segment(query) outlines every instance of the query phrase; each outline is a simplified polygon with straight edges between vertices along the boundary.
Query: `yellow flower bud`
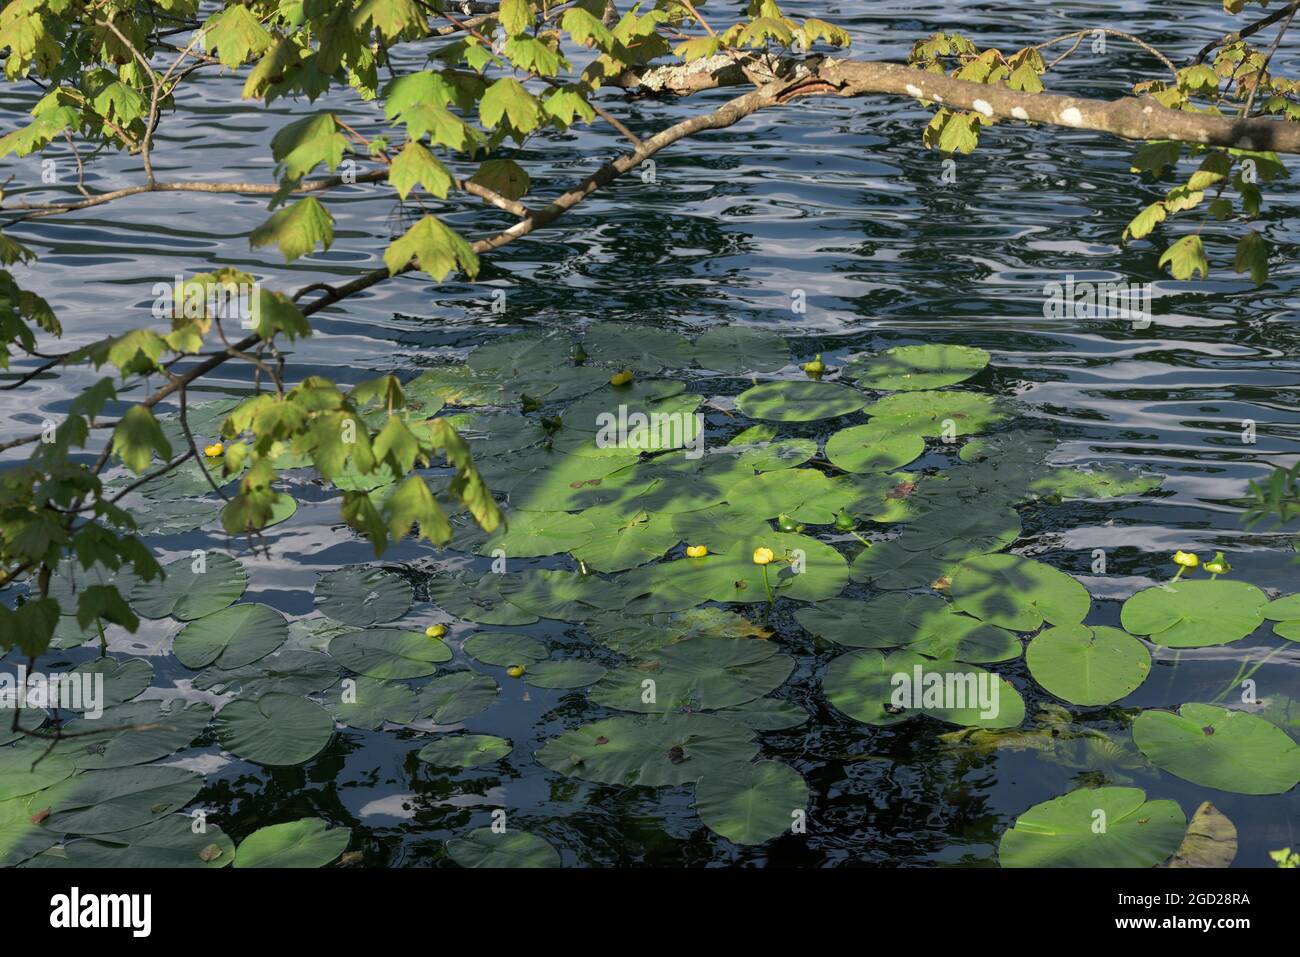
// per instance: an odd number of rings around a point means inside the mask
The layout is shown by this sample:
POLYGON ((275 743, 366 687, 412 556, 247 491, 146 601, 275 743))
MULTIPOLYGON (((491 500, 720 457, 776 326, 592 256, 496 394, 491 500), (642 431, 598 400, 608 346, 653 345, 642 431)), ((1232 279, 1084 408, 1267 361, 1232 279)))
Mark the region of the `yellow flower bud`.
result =
POLYGON ((430 638, 440 639, 447 634, 447 627, 443 624, 436 624, 428 627, 425 632, 426 636, 430 638))
POLYGON ((770 548, 760 547, 755 550, 753 554, 753 562, 758 565, 765 565, 771 563, 776 558, 774 553, 770 548))
POLYGON ((632 381, 634 376, 632 370, 625 368, 611 376, 609 381, 611 385, 616 386, 626 385, 632 381))
POLYGON ((204 451, 206 456, 210 458, 215 458, 224 454, 224 445, 220 442, 216 442, 205 447, 204 451))
POLYGON ((519 678, 523 676, 525 672, 524 666, 520 665, 513 665, 507 668, 507 675, 512 678, 519 678))
POLYGON ((698 558, 705 557, 708 553, 708 548, 704 545, 689 545, 686 549, 686 556, 693 558, 698 558))
POLYGON ((1199 564, 1199 557, 1194 553, 1184 552, 1180 550, 1175 552, 1173 559, 1174 563, 1186 568, 1196 568, 1199 564))

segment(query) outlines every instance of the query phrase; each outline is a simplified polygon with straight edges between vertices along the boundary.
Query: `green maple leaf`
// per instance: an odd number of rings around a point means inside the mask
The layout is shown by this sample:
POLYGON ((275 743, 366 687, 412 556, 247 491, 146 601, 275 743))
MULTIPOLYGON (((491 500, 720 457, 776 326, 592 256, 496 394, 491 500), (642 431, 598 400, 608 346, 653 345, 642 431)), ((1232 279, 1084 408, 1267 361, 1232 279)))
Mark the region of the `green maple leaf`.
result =
POLYGON ((1201 239, 1198 235, 1189 235, 1179 240, 1168 248, 1159 259, 1158 266, 1170 265, 1171 274, 1177 279, 1188 279, 1196 272, 1204 279, 1208 274, 1208 263, 1201 239))
POLYGON ((112 450, 128 468, 137 474, 143 473, 149 466, 155 451, 165 460, 170 458, 172 449, 159 424, 150 410, 141 405, 135 405, 122 416, 114 430, 112 438, 112 450))
POLYGON ((1267 243, 1259 233, 1250 229, 1238 243, 1234 260, 1234 270, 1239 273, 1249 272, 1253 281, 1259 286, 1268 278, 1269 271, 1267 243))
POLYGON ((290 180, 299 180, 322 162, 331 172, 338 166, 347 144, 332 113, 325 113, 311 116, 289 124, 276 133, 271 142, 272 155, 277 162, 277 174, 290 180))
POLYGON ((480 120, 485 128, 493 129, 499 125, 503 117, 508 118, 512 129, 519 134, 530 132, 540 124, 542 117, 541 107, 537 99, 516 80, 510 77, 503 77, 492 84, 483 95, 479 109, 480 120))
POLYGON ((277 245, 288 263, 314 250, 319 242, 325 250, 330 247, 333 237, 333 218, 323 206, 313 197, 307 197, 277 212, 253 231, 249 238, 250 246, 257 248, 273 243, 277 245))
POLYGON ((410 140, 403 149, 392 161, 389 173, 389 181, 397 190, 402 199, 406 198, 413 188, 419 183, 429 192, 444 199, 453 183, 452 176, 436 158, 416 140, 410 140))
POLYGON ((478 257, 468 242, 431 215, 427 215, 389 246, 383 255, 390 274, 395 274, 414 259, 422 270, 438 281, 442 281, 458 265, 472 278, 477 274, 479 266, 478 257))
POLYGON ((249 9, 241 4, 234 4, 209 19, 204 29, 205 44, 208 51, 218 50, 218 58, 225 67, 234 68, 258 56, 270 47, 273 38, 249 9))

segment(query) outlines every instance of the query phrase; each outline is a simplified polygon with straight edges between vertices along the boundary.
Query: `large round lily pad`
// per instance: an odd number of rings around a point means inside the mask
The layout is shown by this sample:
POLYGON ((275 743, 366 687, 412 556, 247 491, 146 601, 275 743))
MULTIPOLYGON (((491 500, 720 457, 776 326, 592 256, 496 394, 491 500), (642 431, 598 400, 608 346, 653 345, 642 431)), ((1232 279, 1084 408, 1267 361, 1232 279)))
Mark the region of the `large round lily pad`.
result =
POLYGON ((953 577, 951 591, 954 604, 958 609, 984 621, 1016 631, 1033 631, 1046 621, 1059 625, 1080 623, 1087 616, 1091 602, 1087 589, 1070 576, 1046 564, 1017 555, 995 554, 975 557, 963 563, 953 577))
POLYGON ((797 772, 782 762, 769 760, 748 764, 732 764, 704 773, 697 784, 695 806, 702 821, 713 831, 738 844, 747 845, 760 844, 786 833, 806 808, 808 797, 807 785, 797 772))
POLYGON ((1266 720, 1246 712, 1229 710, 1211 705, 1188 702, 1176 713, 1154 709, 1140 714, 1133 724, 1133 738, 1138 748, 1157 766, 1181 778, 1211 788, 1242 794, 1277 794, 1289 791, 1300 781, 1300 746, 1282 730, 1266 720))
POLYGON ((1026 662, 1033 677, 1051 693, 1074 704, 1094 706, 1108 704, 1124 698, 1143 683, 1151 669, 1151 657, 1146 647, 1126 632, 1110 627, 1092 627, 1079 624, 1058 626, 1044 630, 1031 641, 1026 651, 1026 662))
POLYGON ((56 753, 64 755, 74 763, 78 770, 104 769, 146 764, 188 747, 208 725, 214 711, 206 702, 174 699, 169 701, 149 700, 136 701, 108 708, 98 719, 83 718, 68 723, 64 730, 71 736, 60 744, 56 753))
POLYGON ((749 762, 758 752, 752 730, 741 724, 708 715, 692 714, 669 714, 664 716, 611 718, 573 729, 546 743, 537 753, 537 760, 546 767, 563 775, 608 784, 655 786, 678 785, 694 781, 703 774, 727 764, 749 762))
POLYGON ((1220 645, 1241 639, 1252 633, 1263 621, 1268 597, 1257 587, 1236 579, 1180 581, 1147 589, 1132 596, 1124 604, 1121 611, 1121 625, 1131 633, 1150 636, 1153 642, 1167 647, 1184 648, 1220 645))
POLYGON ((1187 822, 1178 804, 1171 800, 1147 800, 1143 790, 1124 786, 1077 790, 1027 809, 1003 836, 997 853, 1002 867, 1151 868, 1167 859, 1179 848, 1187 822))
POLYGON ((342 634, 332 638, 329 644, 329 654, 351 670, 359 674, 381 679, 407 679, 431 675, 437 672, 437 664, 451 660, 453 652, 444 641, 420 633, 388 628, 373 628, 342 634))
POLYGON ((216 717, 214 725, 217 738, 222 747, 243 759, 270 766, 286 766, 302 764, 319 754, 328 743, 333 733, 333 722, 330 715, 318 705, 306 699, 280 693, 268 693, 255 701, 241 699, 228 703, 216 717))
POLYGON ((386 722, 405 724, 414 720, 418 710, 417 694, 410 688, 399 682, 360 677, 343 681, 324 695, 324 705, 336 720, 351 727, 369 730, 381 729, 386 722))
POLYGON ((298 820, 259 828, 239 844, 233 865, 238 868, 319 868, 331 862, 345 850, 352 833, 345 827, 330 827, 327 822, 318 818, 304 818, 298 820))
POLYGON ((417 754, 417 759, 438 767, 475 767, 496 762, 508 756, 512 749, 511 741, 497 736, 481 734, 454 734, 435 739, 424 746, 417 754))
POLYGON ((138 581, 130 592, 130 602, 134 610, 143 617, 157 619, 173 616, 183 621, 198 619, 227 607, 239 599, 247 586, 247 576, 239 561, 221 553, 208 551, 200 562, 188 556, 164 566, 165 580, 160 577, 148 582, 138 581))
POLYGON ((696 362, 704 369, 733 375, 776 372, 790 362, 789 350, 784 338, 771 332, 742 326, 718 326, 705 331, 696 341, 694 353, 696 362))
POLYGON ((160 816, 178 811, 197 795, 203 784, 203 775, 180 768, 149 766, 90 771, 66 780, 47 792, 49 814, 44 823, 49 830, 62 833, 99 834, 120 831, 151 822, 160 816))
POLYGON ((193 818, 187 814, 170 814, 148 823, 124 830, 69 841, 33 858, 26 866, 46 868, 204 868, 215 869, 230 865, 235 858, 235 845, 216 824, 207 823, 202 831, 195 832, 193 818))
POLYGON ((333 620, 360 627, 396 620, 406 613, 411 603, 411 587, 403 578, 381 569, 356 566, 325 573, 317 583, 315 590, 315 606, 324 614, 333 620))
POLYGON ((901 393, 884 397, 864 409, 876 424, 899 430, 908 430, 930 437, 953 437, 985 431, 1008 417, 994 397, 967 391, 927 391, 901 393))
POLYGON ((886 657, 876 650, 863 650, 843 655, 829 662, 821 685, 830 704, 854 719, 873 725, 892 725, 920 714, 959 725, 1003 729, 1021 724, 1025 714, 1023 698, 1005 678, 964 662, 930 660, 904 648, 886 657))
POLYGON ((866 388, 884 391, 912 391, 937 389, 964 381, 982 370, 989 362, 990 355, 984 349, 959 345, 932 344, 894 347, 876 356, 857 359, 846 367, 844 374, 866 388))
POLYGON ((609 673, 591 690, 589 697, 595 703, 620 710, 653 713, 683 710, 715 710, 741 704, 760 697, 780 686, 793 670, 794 660, 780 653, 776 643, 759 639, 696 638, 668 645, 650 658, 609 673))
POLYGON ((841 430, 830 437, 826 444, 826 456, 839 468, 853 473, 888 472, 908 464, 921 455, 925 449, 925 437, 914 431, 893 429, 888 425, 874 422, 866 425, 854 426, 841 430))
POLYGON ((522 634, 490 632, 472 634, 463 645, 464 652, 476 660, 489 665, 504 667, 545 660, 550 655, 546 645, 534 638, 522 634))
POLYGON ((782 380, 757 385, 740 394, 735 401, 740 411, 751 418, 770 421, 801 422, 820 420, 849 414, 861 410, 866 402, 866 397, 856 390, 843 384, 814 381, 782 380))
POLYGON ((494 703, 499 693, 499 685, 489 676, 469 671, 458 671, 434 679, 419 691, 419 715, 430 718, 438 725, 454 724, 479 713, 494 703))
POLYGON ((490 573, 478 577, 464 571, 454 575, 432 578, 426 585, 430 600, 452 615, 476 623, 498 626, 522 625, 536 623, 537 616, 523 610, 506 600, 501 591, 502 577, 490 573))
POLYGON ((240 668, 264 657, 277 649, 287 637, 287 622, 282 614, 264 604, 240 604, 228 607, 187 624, 174 640, 174 655, 187 668, 198 669, 214 664, 224 669, 240 668))

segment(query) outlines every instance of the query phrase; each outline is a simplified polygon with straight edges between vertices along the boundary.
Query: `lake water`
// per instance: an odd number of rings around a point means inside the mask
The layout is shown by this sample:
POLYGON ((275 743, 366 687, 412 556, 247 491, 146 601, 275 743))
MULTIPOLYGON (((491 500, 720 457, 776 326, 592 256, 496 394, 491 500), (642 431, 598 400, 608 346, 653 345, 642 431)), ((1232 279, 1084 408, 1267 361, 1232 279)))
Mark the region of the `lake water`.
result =
MULTIPOLYGON (((789 335, 796 354, 821 352, 833 366, 850 353, 921 341, 980 345, 994 357, 978 388, 1015 399, 1024 424, 1057 434, 1056 464, 1128 464, 1166 476, 1159 492, 1116 502, 1072 502, 1033 509, 1016 549, 1076 575, 1090 590, 1105 623, 1117 624, 1121 599, 1170 575, 1174 549, 1228 553, 1236 577, 1268 589, 1297 590, 1290 535, 1240 522, 1245 488, 1300 452, 1295 244, 1292 182, 1269 184, 1260 229, 1280 254, 1262 288, 1230 271, 1237 226, 1204 228, 1213 271, 1207 281, 1173 283, 1155 265, 1164 245, 1118 242, 1128 220, 1169 186, 1142 183, 1128 170, 1134 146, 1101 134, 1002 125, 984 133, 977 154, 956 160, 956 182, 945 182, 942 156, 919 146, 927 115, 914 102, 872 97, 852 100, 806 99, 659 153, 653 184, 628 175, 546 229, 486 257, 479 281, 436 284, 415 274, 385 282, 312 318, 315 335, 293 349, 291 370, 351 383, 386 370, 407 376, 506 332, 616 319, 692 332, 720 323, 753 324, 789 335), (1118 319, 1044 318, 1043 287, 1068 278, 1152 283, 1154 319, 1146 329, 1118 319), (1106 551, 1107 574, 1092 574, 1094 549, 1106 551), (506 314, 493 312, 493 290, 506 290, 506 314), (805 291, 807 312, 790 311, 793 291, 805 291), (1248 422, 1258 441, 1241 442, 1248 422)), ((581 693, 528 688, 485 666, 503 685, 500 701, 466 726, 513 740, 512 757, 489 768, 450 773, 414 760, 424 732, 340 730, 324 753, 305 766, 272 771, 223 755, 209 735, 171 760, 208 774, 198 802, 236 840, 260 826, 314 815, 351 829, 368 865, 413 866, 448 863, 442 842, 508 807, 512 822, 550 840, 567 864, 992 865, 999 836, 1023 810, 1090 780, 1089 773, 1016 752, 971 759, 942 748, 930 721, 877 729, 847 719, 824 702, 817 678, 834 651, 803 633, 784 608, 773 623, 797 670, 778 694, 813 713, 805 726, 763 735, 763 754, 792 763, 812 788, 809 834, 740 849, 699 825, 688 789, 614 788, 572 781, 540 767, 531 753, 565 729, 606 715, 581 693)), ((265 198, 173 193, 130 198, 94 210, 22 223, 10 233, 41 255, 20 280, 51 300, 74 346, 147 322, 155 281, 233 265, 280 289, 348 278, 378 266, 396 214, 388 187, 357 184, 327 197, 337 225, 334 245, 285 267, 276 253, 249 250, 247 234, 267 216, 265 198)), ((854 57, 902 60, 914 39, 952 29, 1005 51, 1093 24, 1138 33, 1181 63, 1234 23, 1210 4, 1192 20, 1185 2, 884 3, 786 3, 790 13, 820 15, 851 30, 854 57)), ((273 182, 270 135, 309 107, 279 100, 269 111, 239 103, 239 81, 200 73, 162 128, 154 161, 161 179, 273 182)), ((312 613, 312 587, 322 571, 373 559, 369 547, 339 525, 336 501, 304 494, 295 517, 269 531, 270 560, 245 557, 252 581, 246 597, 297 616, 312 613)), ((1300 844, 1297 796, 1255 797, 1214 791, 1141 767, 1114 773, 1191 811, 1210 798, 1240 829, 1239 866, 1266 866, 1268 850, 1300 844)), ((1122 708, 1166 707, 1214 697, 1246 658, 1277 643, 1264 634, 1221 648, 1156 653, 1152 674, 1122 708)), ((606 126, 531 143, 522 152, 538 206, 622 147, 606 126)), ((1082 47, 1047 83, 1053 91, 1114 99, 1161 65, 1113 36, 1103 56, 1082 47)), ((0 395, 0 441, 38 429, 97 376, 83 369, 0 395)), ((156 671, 150 696, 191 695, 190 672, 167 653, 177 622, 147 622, 139 636, 114 635, 112 652, 148 656, 156 671)), ((639 100, 619 110, 642 136, 735 95, 717 91, 678 102, 639 100)), ((1262 693, 1300 696, 1300 650, 1278 654, 1255 676, 1262 693)), ((105 156, 87 167, 86 186, 103 191, 140 181, 138 163, 105 156)), ((36 157, 4 163, 11 195, 51 199, 36 157)), ((241 544, 194 532, 150 540, 163 558, 241 544)), ((509 224, 510 218, 462 202, 447 218, 475 238, 509 224)), ((379 132, 378 110, 339 96, 326 104, 363 133, 379 132)), ((0 129, 9 127, 40 91, 7 84, 0 93, 0 129)), ((523 630, 565 649, 585 641, 571 625, 546 621, 523 630)), ((214 396, 246 392, 250 380, 233 362, 205 382, 214 396)), ((1021 689, 1031 710, 1049 698, 1029 679, 1022 660, 997 667, 1021 689)), ((388 566, 446 557, 408 541, 383 556, 388 566)), ((1085 710, 1090 726, 1123 734, 1117 707, 1085 710)), ((93 658, 91 646, 47 656, 45 665, 93 658)), ((405 621, 423 625, 431 606, 418 603, 405 621)), ((63 153, 63 195, 76 175, 63 153)), ((453 645, 474 628, 453 629, 453 645)))

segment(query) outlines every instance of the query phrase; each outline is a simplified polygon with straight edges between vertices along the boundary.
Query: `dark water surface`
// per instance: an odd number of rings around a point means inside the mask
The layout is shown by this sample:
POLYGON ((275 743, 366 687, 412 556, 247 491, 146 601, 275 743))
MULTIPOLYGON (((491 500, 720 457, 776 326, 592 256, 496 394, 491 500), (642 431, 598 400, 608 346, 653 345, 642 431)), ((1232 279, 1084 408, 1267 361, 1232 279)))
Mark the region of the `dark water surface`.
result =
MULTIPOLYGON (((1016 548, 1074 574, 1089 588, 1107 624, 1117 624, 1120 599, 1169 576, 1175 548, 1227 552, 1238 577, 1267 589, 1297 590, 1289 536, 1242 526, 1239 502, 1248 482, 1296 459, 1300 427, 1292 182, 1269 184, 1261 230, 1280 254, 1260 289, 1230 271, 1237 227, 1206 226, 1211 279, 1177 284, 1156 269, 1163 244, 1118 245, 1127 220, 1169 188, 1129 173, 1133 146, 1101 134, 1000 126, 983 134, 977 154, 957 160, 956 183, 942 182, 942 157, 919 146, 926 115, 910 100, 805 100, 686 142, 656 156, 656 183, 627 176, 551 226, 486 257, 479 282, 432 284, 425 275, 393 279, 313 318, 315 337, 295 347, 291 369, 351 383, 383 370, 409 374, 509 331, 620 319, 693 332, 718 323, 756 324, 790 336, 796 355, 821 351, 833 365, 850 352, 929 340, 982 346, 994 355, 977 388, 1017 399, 1026 425, 1058 434, 1057 464, 1122 463, 1167 475, 1161 491, 1134 499, 1036 507, 1016 548), (1144 329, 1116 319, 1043 318, 1043 285, 1067 277, 1154 283, 1154 321, 1144 329), (506 290, 507 314, 492 313, 492 290, 506 290), (1107 574, 1091 573, 1094 549, 1106 550, 1107 574), (792 291, 806 291, 807 313, 790 312, 792 291), (1244 422, 1254 421, 1259 441, 1242 444, 1244 422)), ((560 849, 566 864, 992 864, 999 834, 1024 810, 1097 776, 1022 753, 963 759, 941 747, 931 721, 872 729, 828 707, 816 680, 832 654, 780 612, 775 623, 798 668, 779 694, 813 712, 808 725, 763 736, 764 754, 791 762, 811 786, 810 835, 740 849, 699 825, 688 789, 610 788, 565 779, 537 765, 531 753, 565 729, 606 715, 581 693, 527 688, 480 664, 503 684, 500 701, 466 726, 514 741, 506 763, 456 774, 414 760, 425 733, 341 730, 321 757, 302 767, 269 771, 223 754, 208 736, 172 760, 208 774, 199 802, 236 841, 260 826, 313 815, 350 828, 368 863, 404 866, 445 863, 444 839, 487 822, 495 806, 560 849)), ((42 257, 20 280, 52 301, 73 345, 147 323, 153 282, 229 264, 254 273, 273 289, 346 279, 379 265, 394 213, 387 185, 357 185, 327 197, 337 223, 335 245, 285 267, 273 251, 250 251, 246 235, 267 216, 265 198, 168 193, 21 224, 11 234, 42 257)), ((1232 23, 1210 2, 887 3, 787 3, 792 13, 824 16, 853 32, 852 56, 902 60, 914 40, 942 28, 1006 50, 1096 24, 1138 33, 1181 63, 1232 23)), ((269 111, 238 102, 240 81, 210 75, 188 82, 180 115, 165 119, 154 159, 161 179, 272 182, 271 133, 310 107, 280 100, 269 111)), ((306 616, 320 572, 371 559, 370 548, 338 524, 336 501, 319 500, 268 532, 273 558, 251 560, 248 599, 306 616)), ((1208 797, 1239 827, 1238 865, 1266 866, 1268 850, 1300 844, 1297 796, 1255 797, 1210 791, 1156 770, 1114 769, 1109 776, 1192 810, 1208 797)), ((1122 707, 1166 707, 1214 697, 1254 649, 1272 649, 1278 639, 1258 636, 1223 648, 1159 651, 1150 678, 1122 707)), ((607 129, 553 135, 522 150, 538 206, 622 148, 607 129)), ((1160 75, 1160 63, 1113 37, 1103 57, 1083 48, 1047 81, 1052 91, 1117 98, 1135 81, 1160 75)), ((97 376, 83 370, 0 395, 0 440, 35 430, 97 376)), ((155 695, 188 694, 192 674, 166 653, 177 623, 147 622, 138 636, 114 635, 111 651, 153 656, 155 695)), ((631 128, 644 135, 735 95, 721 90, 675 103, 645 99, 619 108, 631 128)), ((1262 694, 1298 694, 1300 652, 1276 655, 1256 676, 1262 694)), ((141 181, 137 162, 105 156, 87 168, 87 186, 103 191, 141 181)), ((35 157, 5 164, 24 200, 54 199, 35 157)), ((327 106, 366 134, 381 129, 376 108, 337 96, 327 106)), ((511 222, 465 203, 449 219, 476 238, 511 222)), ((240 545, 193 533, 150 541, 167 560, 197 547, 240 545)), ((1019 660, 996 667, 1024 693, 1030 714, 1046 698, 1019 660)), ((6 85, 0 97, 0 126, 9 127, 39 91, 6 85)), ((406 542, 383 557, 387 566, 423 560, 466 561, 406 542)), ((217 395, 248 390, 243 371, 231 362, 207 383, 217 395)), ((547 621, 526 630, 562 647, 583 640, 574 627, 547 621)), ((1123 733, 1116 707, 1080 710, 1095 727, 1123 733)), ((403 621, 421 628, 441 615, 420 602, 403 621)), ((89 647, 48 656, 46 664, 90 658, 89 647)))

